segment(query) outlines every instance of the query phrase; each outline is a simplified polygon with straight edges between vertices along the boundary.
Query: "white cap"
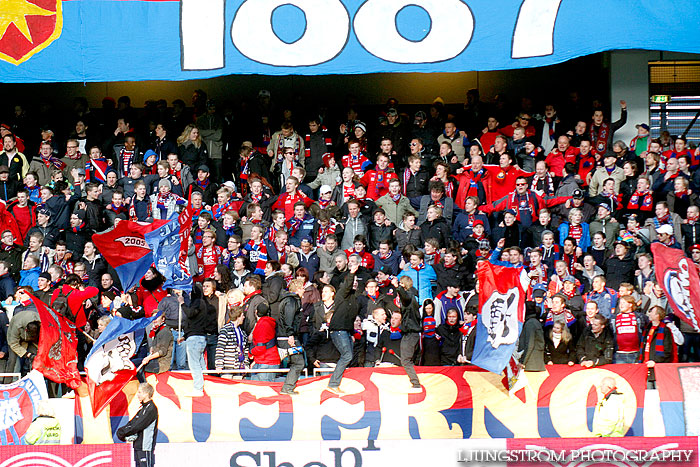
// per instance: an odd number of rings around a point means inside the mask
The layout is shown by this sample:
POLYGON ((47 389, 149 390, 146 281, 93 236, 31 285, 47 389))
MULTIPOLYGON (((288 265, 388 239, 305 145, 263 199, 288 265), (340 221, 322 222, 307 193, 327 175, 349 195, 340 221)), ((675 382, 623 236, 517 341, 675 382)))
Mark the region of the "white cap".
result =
POLYGON ((332 188, 328 185, 322 185, 320 188, 320 194, 324 194, 327 193, 332 192, 332 188))
POLYGON ((665 224, 656 229, 657 233, 658 234, 662 234, 662 233, 670 235, 673 235, 673 230, 672 226, 668 224, 665 224))

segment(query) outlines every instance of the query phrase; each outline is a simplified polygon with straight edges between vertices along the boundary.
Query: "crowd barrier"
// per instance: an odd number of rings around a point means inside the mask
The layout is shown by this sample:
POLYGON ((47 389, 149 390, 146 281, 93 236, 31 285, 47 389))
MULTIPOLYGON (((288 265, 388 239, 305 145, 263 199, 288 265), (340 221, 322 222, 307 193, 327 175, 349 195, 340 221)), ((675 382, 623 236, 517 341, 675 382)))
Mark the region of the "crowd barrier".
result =
MULTIPOLYGON (((156 465, 163 466, 203 465, 213 467, 385 467, 392 465, 418 466, 431 465, 445 467, 487 464, 491 467, 566 467, 599 465, 621 467, 698 467, 698 437, 667 437, 661 438, 625 437, 621 438, 542 438, 455 440, 445 439, 435 440, 311 441, 173 443, 157 445, 155 453, 156 465)), ((131 446, 127 444, 99 445, 82 445, 64 446, 0 446, 0 467, 95 467, 99 466, 132 467, 131 446)))
MULTIPOLYGON (((597 387, 605 376, 614 376, 619 392, 623 393, 626 436, 698 436, 697 408, 700 402, 700 364, 660 364, 656 369, 658 390, 646 391, 646 366, 629 364, 586 369, 558 365, 548 366, 546 371, 526 373, 527 385, 512 395, 507 392, 500 376, 472 367, 417 367, 423 389, 421 393, 411 393, 407 377, 401 368, 349 368, 341 386, 346 393, 339 395, 326 391, 329 376, 300 379, 297 396, 280 394, 282 384, 226 379, 205 375, 205 397, 191 398, 192 380, 188 373, 171 372, 147 377, 155 390, 154 400, 160 412, 159 443, 263 441, 374 440, 590 437, 596 403, 600 397, 597 387)), ((132 381, 121 390, 103 412, 93 418, 87 386, 79 387, 75 399, 50 399, 63 427, 62 443, 106 444, 115 442, 115 430, 134 415, 140 405, 135 395, 139 383, 132 381)), ((46 396, 42 377, 33 371, 28 377, 0 389, 0 445, 23 444, 23 435, 36 414, 40 401, 46 396)))

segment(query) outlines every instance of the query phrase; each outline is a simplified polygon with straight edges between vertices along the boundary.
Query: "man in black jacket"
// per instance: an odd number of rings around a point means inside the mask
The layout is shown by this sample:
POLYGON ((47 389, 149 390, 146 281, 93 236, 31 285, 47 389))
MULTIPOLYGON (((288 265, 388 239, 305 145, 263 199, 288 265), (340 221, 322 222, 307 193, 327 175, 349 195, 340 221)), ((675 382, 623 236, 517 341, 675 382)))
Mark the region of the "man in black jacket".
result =
POLYGON ((413 359, 419 344, 420 338, 420 333, 422 329, 420 312, 416 298, 418 292, 413 286, 413 280, 409 277, 405 276, 399 281, 396 277, 391 281, 398 293, 401 301, 401 330, 402 334, 400 352, 400 358, 401 364, 406 372, 412 385, 410 392, 422 392, 421 385, 414 367, 413 359))
POLYGON ((359 266, 358 262, 352 262, 349 267, 349 271, 342 283, 335 297, 335 310, 329 324, 331 339, 340 353, 340 357, 332 374, 327 389, 337 394, 345 393, 339 387, 345 370, 352 360, 353 352, 353 344, 351 336, 354 330, 354 321, 358 314, 358 308, 357 301, 354 296, 353 286, 359 266))
POLYGON ((187 324, 185 330, 185 335, 188 364, 193 378, 193 390, 191 394, 192 397, 202 397, 204 394, 204 384, 203 371, 207 369, 207 364, 204 358, 204 354, 207 345, 206 336, 212 329, 216 329, 217 323, 218 310, 209 304, 203 296, 202 288, 194 287, 192 292, 191 305, 187 306, 185 301, 185 297, 181 295, 178 296, 178 302, 182 305, 182 310, 187 318, 187 324))
POLYGON ((608 321, 602 314, 598 313, 591 321, 590 325, 586 327, 578 341, 577 346, 577 358, 582 366, 588 368, 612 363, 612 359, 614 347, 614 338, 612 332, 607 325, 608 321))
POLYGON ((302 279, 293 279, 289 286, 289 291, 282 291, 280 295, 279 310, 279 318, 277 321, 277 327, 278 347, 281 349, 289 349, 289 371, 286 376, 281 392, 282 394, 295 395, 299 394, 295 389, 298 379, 304 366, 304 360, 303 356, 300 352, 292 354, 290 353, 300 349, 294 347, 302 345, 299 332, 302 316, 301 297, 304 292, 304 285, 302 279))
POLYGON ((140 408, 136 415, 124 426, 117 429, 117 437, 122 441, 128 441, 133 443, 134 453, 134 459, 136 467, 153 467, 155 464, 154 452, 158 430, 158 410, 152 399, 154 393, 154 389, 149 383, 141 383, 136 395, 141 404, 140 408))

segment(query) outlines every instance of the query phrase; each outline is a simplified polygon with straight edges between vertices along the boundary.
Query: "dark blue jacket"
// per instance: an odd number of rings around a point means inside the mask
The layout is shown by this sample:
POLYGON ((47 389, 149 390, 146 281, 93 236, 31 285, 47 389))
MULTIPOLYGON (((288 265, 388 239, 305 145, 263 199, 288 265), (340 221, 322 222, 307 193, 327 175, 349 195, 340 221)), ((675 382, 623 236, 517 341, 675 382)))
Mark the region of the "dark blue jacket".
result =
POLYGON ((7 274, 0 276, 0 301, 5 301, 7 297, 13 296, 16 285, 15 282, 12 278, 8 272, 7 274))

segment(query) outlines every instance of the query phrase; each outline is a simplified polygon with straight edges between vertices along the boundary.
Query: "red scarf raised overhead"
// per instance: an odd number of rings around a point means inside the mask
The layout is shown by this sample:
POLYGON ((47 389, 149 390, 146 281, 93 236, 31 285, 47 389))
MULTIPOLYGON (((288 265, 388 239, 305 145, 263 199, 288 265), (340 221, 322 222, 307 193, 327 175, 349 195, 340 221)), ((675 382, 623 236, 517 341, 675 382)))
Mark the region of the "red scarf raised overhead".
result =
POLYGON ((644 211, 651 212, 653 208, 653 193, 650 191, 643 192, 635 191, 628 202, 627 209, 634 210, 639 210, 644 211))

